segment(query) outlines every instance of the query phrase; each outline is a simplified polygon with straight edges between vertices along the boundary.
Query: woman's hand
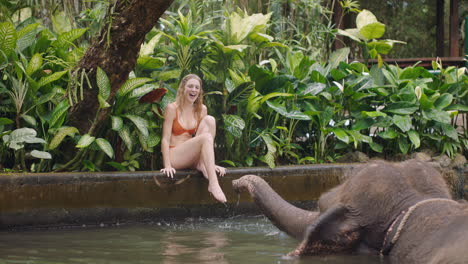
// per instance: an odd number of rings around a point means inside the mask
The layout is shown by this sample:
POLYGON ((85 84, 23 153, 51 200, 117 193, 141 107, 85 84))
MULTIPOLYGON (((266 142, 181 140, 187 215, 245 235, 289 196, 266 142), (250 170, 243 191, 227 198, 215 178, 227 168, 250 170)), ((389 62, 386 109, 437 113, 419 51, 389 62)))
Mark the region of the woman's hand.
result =
POLYGON ((170 167, 168 168, 164 168, 160 170, 160 171, 168 177, 173 178, 176 172, 176 170, 174 168, 170 167))
POLYGON ((218 175, 219 173, 219 176, 223 177, 226 173, 226 169, 223 167, 216 165, 215 166, 215 170, 218 175))

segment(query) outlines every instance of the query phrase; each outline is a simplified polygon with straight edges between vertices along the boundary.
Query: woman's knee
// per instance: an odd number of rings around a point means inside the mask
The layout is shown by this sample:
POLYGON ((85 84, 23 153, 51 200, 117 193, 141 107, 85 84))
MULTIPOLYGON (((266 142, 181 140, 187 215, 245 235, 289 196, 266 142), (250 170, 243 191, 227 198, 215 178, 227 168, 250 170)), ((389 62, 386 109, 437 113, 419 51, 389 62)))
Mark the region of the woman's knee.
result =
POLYGON ((206 124, 207 126, 212 127, 216 127, 216 121, 214 117, 210 115, 208 115, 204 117, 201 122, 206 124))

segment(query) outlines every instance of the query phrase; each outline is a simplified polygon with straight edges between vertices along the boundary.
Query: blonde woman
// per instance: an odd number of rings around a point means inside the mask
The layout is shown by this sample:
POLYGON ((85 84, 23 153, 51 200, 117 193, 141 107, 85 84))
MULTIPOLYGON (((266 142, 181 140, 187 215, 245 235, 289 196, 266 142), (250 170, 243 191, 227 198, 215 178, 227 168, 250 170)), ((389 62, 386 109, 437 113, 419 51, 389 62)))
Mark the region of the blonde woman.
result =
POLYGON ((211 116, 207 115, 207 109, 203 102, 203 96, 202 81, 196 74, 189 74, 182 79, 177 92, 176 101, 168 105, 165 110, 161 148, 163 157, 164 167, 161 171, 167 176, 172 178, 178 169, 194 168, 202 172, 209 182, 208 191, 219 201, 223 203, 227 201, 218 181, 217 174, 224 176, 226 172, 225 168, 215 165, 214 142, 216 131, 216 126, 215 119, 211 116))

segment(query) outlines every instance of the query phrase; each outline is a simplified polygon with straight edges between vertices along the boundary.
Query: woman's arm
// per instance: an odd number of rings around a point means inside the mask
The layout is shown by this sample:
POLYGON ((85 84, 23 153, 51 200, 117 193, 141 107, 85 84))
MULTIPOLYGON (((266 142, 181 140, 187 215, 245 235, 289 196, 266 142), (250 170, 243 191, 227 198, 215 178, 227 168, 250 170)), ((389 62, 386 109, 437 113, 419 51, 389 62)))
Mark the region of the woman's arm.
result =
POLYGON ((172 103, 166 106, 164 114, 164 119, 162 136, 161 145, 161 150, 163 158, 163 162, 164 168, 160 170, 169 177, 173 177, 175 173, 175 169, 171 165, 169 149, 170 140, 172 135, 172 127, 174 119, 176 115, 176 104, 172 103))

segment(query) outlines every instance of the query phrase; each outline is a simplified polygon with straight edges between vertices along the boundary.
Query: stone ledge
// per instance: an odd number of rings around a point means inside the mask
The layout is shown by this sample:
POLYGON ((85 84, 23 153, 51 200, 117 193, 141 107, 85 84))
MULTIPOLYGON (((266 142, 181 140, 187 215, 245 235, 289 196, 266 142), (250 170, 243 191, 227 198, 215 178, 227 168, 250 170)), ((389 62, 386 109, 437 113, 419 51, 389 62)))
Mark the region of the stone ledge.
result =
MULTIPOLYGON (((179 219, 189 217, 226 217, 238 214, 260 214, 249 195, 245 194, 239 195, 232 190, 232 180, 247 174, 254 174, 262 177, 286 200, 307 209, 311 209, 321 194, 343 181, 346 172, 358 164, 324 164, 320 165, 284 166, 273 169, 265 167, 243 168, 229 168, 226 177, 220 178, 220 184, 226 195, 229 202, 225 205, 217 203, 207 191, 207 182, 199 172, 191 170, 179 171, 173 180, 158 172, 149 171, 133 172, 65 173, 11 174, 0 174, 0 229, 21 229, 26 228, 72 226, 111 224, 130 222, 148 222, 166 219, 179 219)), ((468 181, 468 168, 456 172, 456 177, 464 182, 456 181, 463 188, 468 181)), ((466 200, 468 193, 463 189, 466 200)))

